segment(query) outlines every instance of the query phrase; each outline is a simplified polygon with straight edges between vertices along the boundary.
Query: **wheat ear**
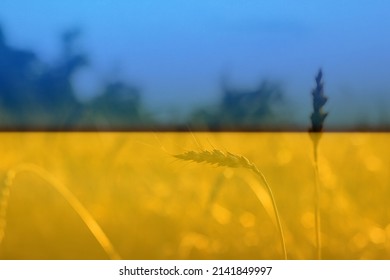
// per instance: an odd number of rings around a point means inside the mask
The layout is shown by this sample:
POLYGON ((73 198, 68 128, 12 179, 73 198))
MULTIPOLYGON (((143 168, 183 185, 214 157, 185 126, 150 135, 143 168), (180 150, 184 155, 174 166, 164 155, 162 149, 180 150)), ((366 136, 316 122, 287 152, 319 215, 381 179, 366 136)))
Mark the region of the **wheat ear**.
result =
POLYGON ((266 188, 272 201, 274 211, 277 221, 277 225, 280 237, 281 244, 285 259, 287 259, 287 253, 284 236, 280 219, 276 204, 273 193, 265 177, 261 171, 257 168, 255 164, 250 161, 245 157, 241 155, 237 155, 229 152, 223 152, 216 149, 210 150, 212 151, 205 150, 197 152, 198 151, 188 151, 184 153, 175 155, 173 156, 179 159, 187 161, 191 161, 199 163, 205 163, 213 165, 220 166, 235 168, 243 168, 251 170, 259 178, 266 188))
POLYGON ((314 165, 315 175, 315 222, 316 234, 317 254, 317 258, 320 259, 322 258, 321 230, 320 205, 320 184, 319 179, 318 156, 318 146, 322 135, 323 125, 328 113, 323 111, 323 107, 326 103, 328 99, 324 94, 324 84, 322 80, 323 74, 320 68, 316 77, 315 76, 316 86, 312 92, 313 112, 311 115, 311 122, 312 126, 309 130, 311 138, 313 145, 314 165))
MULTIPOLYGON (((13 169, 9 170, 5 179, 5 184, 7 188, 7 194, 9 193, 9 189, 13 184, 16 176, 22 172, 31 172, 37 175, 44 180, 56 190, 69 204, 72 208, 79 216, 96 239, 100 245, 106 253, 110 259, 115 260, 121 259, 119 254, 117 252, 109 239, 97 222, 89 212, 83 205, 72 193, 69 189, 58 180, 54 176, 44 169, 34 164, 29 164, 25 163, 27 164, 22 164, 13 169)), ((2 210, 5 212, 5 209, 2 210)))

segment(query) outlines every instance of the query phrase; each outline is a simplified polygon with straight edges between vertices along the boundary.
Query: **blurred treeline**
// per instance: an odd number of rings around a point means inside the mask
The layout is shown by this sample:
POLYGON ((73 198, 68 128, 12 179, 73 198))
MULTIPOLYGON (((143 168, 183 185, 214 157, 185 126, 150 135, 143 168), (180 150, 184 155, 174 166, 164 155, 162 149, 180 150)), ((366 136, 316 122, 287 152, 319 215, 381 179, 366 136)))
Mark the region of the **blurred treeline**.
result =
POLYGON ((80 39, 81 33, 79 29, 70 29, 61 34, 61 56, 55 63, 49 64, 42 61, 32 50, 20 49, 9 44, 0 25, 0 130, 20 130, 53 129, 57 130, 77 129, 122 130, 177 129, 190 127, 195 130, 269 129, 282 123, 284 109, 279 109, 279 114, 275 113, 279 105, 283 104, 284 96, 281 86, 277 83, 266 81, 261 82, 259 86, 252 89, 239 90, 229 87, 226 81, 221 84, 221 94, 217 102, 193 109, 184 119, 172 121, 168 124, 159 120, 156 113, 145 106, 140 88, 119 79, 108 81, 94 96, 91 100, 82 102, 77 97, 72 81, 82 68, 89 67, 91 61, 87 54, 76 48, 76 42, 80 39))

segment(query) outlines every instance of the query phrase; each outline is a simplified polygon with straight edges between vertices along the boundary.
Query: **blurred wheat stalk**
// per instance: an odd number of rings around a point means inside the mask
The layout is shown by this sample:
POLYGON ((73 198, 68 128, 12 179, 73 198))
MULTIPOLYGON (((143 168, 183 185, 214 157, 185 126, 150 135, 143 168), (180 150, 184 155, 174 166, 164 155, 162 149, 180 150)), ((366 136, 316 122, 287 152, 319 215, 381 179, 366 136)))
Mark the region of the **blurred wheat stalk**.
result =
POLYGON ((26 163, 20 165, 15 168, 8 171, 4 180, 4 185, 0 199, 0 245, 5 233, 6 223, 6 211, 11 187, 14 183, 16 176, 22 172, 30 172, 37 175, 44 180, 58 192, 69 204, 72 208, 79 216, 104 250, 110 259, 115 260, 121 259, 119 254, 115 249, 110 240, 97 222, 89 212, 77 198, 73 194, 73 193, 54 176, 44 169, 34 164, 26 163))
POLYGON ((8 202, 10 193, 10 189, 8 185, 7 184, 4 184, 0 185, 0 247, 1 245, 5 235, 6 221, 6 217, 8 202))
MULTIPOLYGON (((210 151, 204 150, 199 152, 197 151, 190 151, 180 154, 174 155, 176 158, 187 161, 193 161, 193 162, 210 164, 218 166, 236 168, 244 168, 252 171, 259 178, 261 182, 265 187, 272 202, 273 209, 280 238, 281 245, 285 259, 287 259, 287 253, 283 231, 280 219, 279 214, 272 190, 269 185, 265 177, 261 171, 257 168, 255 164, 250 161, 245 157, 241 155, 237 155, 229 152, 223 152, 220 150, 214 149, 210 151)), ((259 193, 254 186, 250 185, 254 191, 256 195, 259 193)), ((262 202, 260 198, 260 202, 262 202)))
POLYGON ((309 130, 311 138, 313 145, 314 165, 315 173, 315 222, 316 236, 317 258, 321 260, 322 256, 321 231, 321 227, 320 198, 320 184, 319 180, 318 157, 318 147, 322 134, 324 121, 328 114, 328 113, 323 111, 323 107, 326 103, 328 99, 324 94, 324 84, 322 80, 323 74, 320 68, 316 77, 315 76, 316 86, 312 92, 313 113, 311 115, 311 127, 309 130))

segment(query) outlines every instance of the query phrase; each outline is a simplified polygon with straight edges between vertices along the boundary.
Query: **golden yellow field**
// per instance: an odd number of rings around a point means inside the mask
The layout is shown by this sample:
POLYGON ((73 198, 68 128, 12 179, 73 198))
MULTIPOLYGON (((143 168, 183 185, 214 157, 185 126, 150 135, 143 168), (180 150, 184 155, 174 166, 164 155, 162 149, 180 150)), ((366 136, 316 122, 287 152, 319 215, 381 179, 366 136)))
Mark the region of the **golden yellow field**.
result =
MULTIPOLYGON (((273 192, 280 216, 289 259, 316 259, 315 194, 315 173, 312 141, 307 133, 141 133, 69 132, 31 133, 0 133, 0 259, 106 259, 113 258, 134 259, 284 259, 280 239, 267 193, 254 173, 244 168, 218 167, 210 164, 184 161, 172 156, 189 151, 218 150, 244 156, 256 165, 265 176, 273 192)), ((390 259, 390 133, 325 133, 319 142, 318 158, 320 193, 321 246, 323 259, 390 259)))

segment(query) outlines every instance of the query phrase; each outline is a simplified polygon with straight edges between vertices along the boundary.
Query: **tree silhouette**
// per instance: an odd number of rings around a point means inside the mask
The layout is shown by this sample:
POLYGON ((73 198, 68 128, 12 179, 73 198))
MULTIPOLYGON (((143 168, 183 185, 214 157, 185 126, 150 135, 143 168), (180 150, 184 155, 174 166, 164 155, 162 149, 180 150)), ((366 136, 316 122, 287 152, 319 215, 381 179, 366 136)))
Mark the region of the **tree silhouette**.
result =
POLYGON ((62 55, 58 63, 52 66, 48 66, 39 60, 35 53, 29 50, 21 50, 8 45, 3 31, 0 26, 0 108, 7 117, 8 122, 2 124, 2 125, 14 127, 41 126, 54 126, 59 124, 79 109, 81 104, 76 99, 71 80, 72 78, 80 68, 86 65, 87 59, 85 55, 75 50, 74 44, 80 33, 79 31, 75 29, 65 32, 62 37, 62 44, 63 50, 62 55))
POLYGON ((19 120, 25 117, 26 111, 33 99, 32 95, 34 90, 35 76, 40 64, 34 52, 27 50, 22 50, 12 47, 7 44, 5 36, 0 25, 0 106, 4 109, 5 107, 6 112, 15 115, 12 117, 19 120))
POLYGON ((140 91, 139 89, 122 81, 118 80, 107 83, 104 88, 102 94, 97 96, 89 102, 87 106, 89 114, 83 121, 89 125, 93 125, 90 121, 112 129, 120 129, 139 128, 154 122, 142 105, 142 101, 140 91))
POLYGON ((77 51, 74 46, 81 33, 79 29, 69 29, 62 36, 62 55, 58 64, 46 68, 37 80, 37 87, 36 92, 37 100, 43 109, 45 111, 51 114, 56 122, 60 122, 63 114, 65 114, 67 119, 74 119, 75 115, 80 115, 78 114, 81 104, 76 98, 74 89, 72 85, 72 79, 82 67, 84 67, 89 63, 86 55, 77 51))
POLYGON ((283 101, 283 92, 279 84, 267 81, 263 81, 255 89, 237 89, 230 87, 225 83, 222 84, 222 96, 216 106, 207 108, 202 108, 194 112, 191 118, 192 127, 199 127, 203 129, 219 130, 230 129, 240 129, 244 128, 251 129, 256 129, 260 128, 275 117, 274 106, 283 101))

